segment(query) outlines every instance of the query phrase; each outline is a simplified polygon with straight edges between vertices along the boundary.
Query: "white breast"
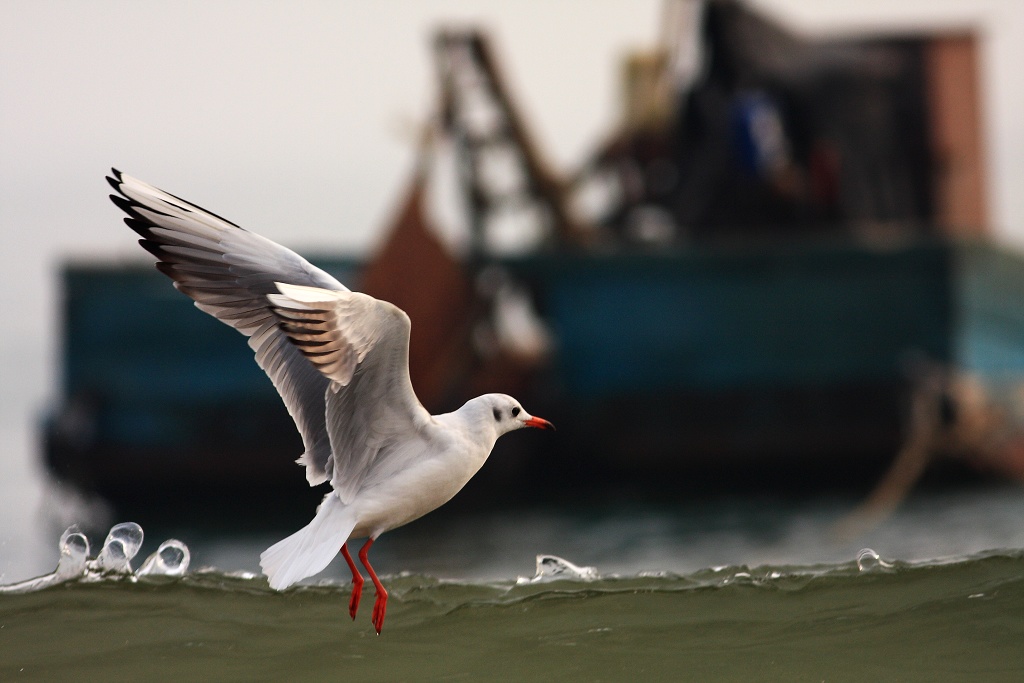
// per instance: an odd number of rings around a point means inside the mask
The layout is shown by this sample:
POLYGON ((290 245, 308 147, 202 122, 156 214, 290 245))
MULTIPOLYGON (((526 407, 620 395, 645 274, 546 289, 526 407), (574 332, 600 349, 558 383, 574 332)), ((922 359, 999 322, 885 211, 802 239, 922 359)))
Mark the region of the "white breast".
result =
POLYGON ((470 435, 463 426, 434 418, 432 426, 417 438, 396 445, 395 450, 381 458, 382 463, 393 462, 397 465, 392 471, 378 471, 360 490, 352 504, 359 521, 351 537, 375 536, 408 523, 443 505, 459 492, 484 464, 495 442, 489 439, 482 443, 470 435))

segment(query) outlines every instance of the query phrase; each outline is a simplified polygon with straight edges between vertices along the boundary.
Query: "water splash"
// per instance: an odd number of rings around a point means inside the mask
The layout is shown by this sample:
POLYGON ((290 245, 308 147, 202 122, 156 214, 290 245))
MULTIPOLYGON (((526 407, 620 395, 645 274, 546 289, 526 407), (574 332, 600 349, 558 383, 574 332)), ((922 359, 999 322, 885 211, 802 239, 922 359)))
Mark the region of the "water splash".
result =
POLYGON ((530 578, 518 577, 516 582, 518 585, 564 579, 585 581, 598 580, 600 576, 596 568, 587 566, 578 566, 562 558, 552 555, 537 555, 536 560, 536 571, 535 576, 530 578))
POLYGON ((100 551, 94 559, 89 560, 90 546, 87 538, 77 525, 67 528, 60 537, 59 546, 60 553, 57 566, 53 573, 19 582, 0 586, 0 593, 19 593, 32 592, 70 581, 98 581, 110 577, 122 577, 134 581, 139 576, 183 576, 187 570, 190 562, 190 554, 186 544, 175 539, 170 539, 161 544, 156 552, 149 556, 137 572, 132 571, 131 562, 141 547, 144 536, 141 526, 132 522, 118 524, 111 528, 100 551))
POLYGON ((869 548, 864 548, 859 551, 856 558, 857 566, 860 571, 872 571, 880 568, 885 569, 892 568, 893 564, 882 560, 878 553, 869 548))
POLYGON ((136 576, 183 576, 187 570, 190 562, 190 554, 186 544, 176 539, 169 539, 161 544, 157 551, 150 555, 136 573, 136 576))
POLYGON ((65 530, 60 539, 59 544, 60 555, 57 566, 53 573, 19 582, 0 586, 0 593, 23 593, 36 591, 68 581, 82 578, 86 573, 86 569, 89 550, 89 543, 87 537, 74 525, 65 530))
POLYGON ((138 552, 144 537, 142 527, 133 522, 124 522, 112 527, 97 558, 88 564, 89 572, 101 575, 106 574, 132 574, 130 562, 138 552))
POLYGON ((81 577, 85 572, 90 548, 88 539, 75 524, 64 530, 59 542, 60 555, 58 561, 58 565, 53 574, 65 580, 81 577))

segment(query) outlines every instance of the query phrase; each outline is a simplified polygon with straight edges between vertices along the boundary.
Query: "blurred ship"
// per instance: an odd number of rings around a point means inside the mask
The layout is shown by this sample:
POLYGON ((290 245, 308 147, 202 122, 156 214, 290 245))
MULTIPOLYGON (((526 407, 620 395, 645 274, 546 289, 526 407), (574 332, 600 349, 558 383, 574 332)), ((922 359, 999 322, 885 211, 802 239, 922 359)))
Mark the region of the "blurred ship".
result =
MULTIPOLYGON (((794 35, 735 1, 667 3, 660 45, 624 60, 621 124, 573 174, 560 174, 546 161, 513 97, 491 42, 481 31, 440 31, 434 42, 441 110, 381 250, 365 261, 328 255, 309 259, 353 288, 393 301, 413 318, 411 370, 420 399, 433 412, 449 410, 481 391, 507 391, 560 426, 555 440, 506 440, 470 488, 481 499, 516 499, 549 491, 631 490, 673 492, 743 482, 758 488, 816 487, 876 478, 913 431, 911 403, 938 373, 948 379, 935 406, 945 426, 994 411, 987 402, 960 402, 953 375, 1007 380, 1024 373, 1024 259, 987 240, 977 41, 971 32, 809 39, 794 35), (438 237, 426 206, 439 155, 447 152, 461 193, 468 236, 460 251, 438 237)), ((198 311, 151 267, 68 264, 63 271, 63 365, 60 403, 45 426, 45 461, 55 477, 118 502, 182 491, 261 491, 299 485, 301 442, 285 409, 238 334, 198 311)), ((984 451, 984 466, 1014 472, 1012 416, 1005 412, 964 449, 984 451)))

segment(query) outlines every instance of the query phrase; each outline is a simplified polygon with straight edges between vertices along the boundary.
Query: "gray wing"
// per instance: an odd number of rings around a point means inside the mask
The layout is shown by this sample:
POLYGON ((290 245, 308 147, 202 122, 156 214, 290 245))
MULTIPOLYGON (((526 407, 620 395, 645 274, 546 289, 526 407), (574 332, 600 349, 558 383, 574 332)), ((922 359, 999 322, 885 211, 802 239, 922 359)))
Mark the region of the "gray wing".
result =
POLYGON ((109 182, 121 196, 111 195, 112 201, 128 215, 124 222, 141 236, 140 244, 159 259, 156 267, 174 281, 174 286, 195 301, 196 306, 246 335, 260 367, 267 373, 292 416, 303 439, 305 451, 298 462, 306 466, 306 476, 311 486, 330 479, 331 446, 325 416, 325 395, 330 381, 317 370, 279 329, 266 296, 277 291, 275 281, 348 292, 340 282, 290 250, 185 201, 113 169, 109 182))
POLYGON ((415 441, 430 421, 430 416, 415 396, 409 376, 408 359, 410 324, 408 316, 396 306, 361 293, 328 291, 279 283, 280 294, 268 296, 281 323, 280 327, 301 351, 331 382, 326 401, 327 426, 334 455, 332 485, 343 502, 351 502, 364 482, 376 480, 381 472, 401 469, 406 463, 391 461, 409 455, 402 447, 415 441))

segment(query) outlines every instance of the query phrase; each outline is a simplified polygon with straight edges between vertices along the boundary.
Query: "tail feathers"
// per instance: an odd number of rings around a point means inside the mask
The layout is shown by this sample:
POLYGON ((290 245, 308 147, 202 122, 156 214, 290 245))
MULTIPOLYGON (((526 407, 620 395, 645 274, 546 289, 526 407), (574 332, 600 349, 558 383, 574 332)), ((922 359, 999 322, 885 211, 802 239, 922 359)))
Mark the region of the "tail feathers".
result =
POLYGON ((272 588, 282 590, 298 581, 322 571, 338 553, 355 527, 354 515, 333 491, 325 497, 314 518, 307 526, 269 548, 261 554, 261 566, 272 588))

